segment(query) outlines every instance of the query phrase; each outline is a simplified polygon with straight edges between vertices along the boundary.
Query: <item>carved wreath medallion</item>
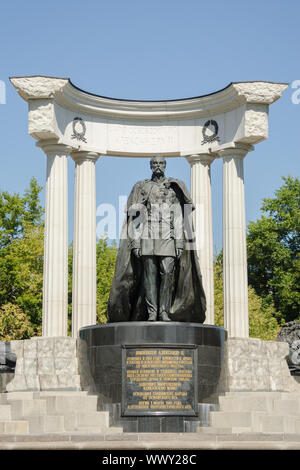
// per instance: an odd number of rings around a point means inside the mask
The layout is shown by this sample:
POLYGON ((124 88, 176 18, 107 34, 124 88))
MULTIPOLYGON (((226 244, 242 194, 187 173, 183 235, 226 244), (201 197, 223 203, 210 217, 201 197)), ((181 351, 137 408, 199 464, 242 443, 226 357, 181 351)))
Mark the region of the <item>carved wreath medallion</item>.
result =
POLYGON ((202 144, 209 143, 216 141, 220 141, 220 139, 218 136, 218 132, 219 130, 217 122, 214 120, 209 120, 207 121, 206 121, 202 129, 203 138, 202 143, 202 144), (214 130, 213 134, 210 135, 208 134, 207 133, 208 128, 212 128, 213 126, 214 130))
POLYGON ((82 118, 78 117, 75 117, 72 123, 73 130, 73 134, 71 136, 72 139, 74 139, 85 142, 86 143, 87 141, 85 137, 86 131, 86 126, 82 118))

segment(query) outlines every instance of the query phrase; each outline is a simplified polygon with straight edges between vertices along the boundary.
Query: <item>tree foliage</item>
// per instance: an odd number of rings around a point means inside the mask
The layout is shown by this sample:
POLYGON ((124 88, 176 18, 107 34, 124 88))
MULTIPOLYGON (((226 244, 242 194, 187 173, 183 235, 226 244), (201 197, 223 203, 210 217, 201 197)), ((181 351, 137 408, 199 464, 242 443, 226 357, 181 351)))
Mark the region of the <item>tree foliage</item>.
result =
POLYGON ((0 191, 0 250, 10 244, 15 240, 21 238, 25 233, 28 226, 39 227, 43 225, 42 218, 44 211, 40 203, 39 195, 42 188, 38 184, 36 179, 32 177, 29 187, 22 196, 16 193, 12 195, 5 191, 0 191))
MULTIPOLYGON (((106 314, 107 304, 114 272, 117 254, 118 250, 115 243, 110 246, 107 237, 103 237, 98 239, 96 247, 96 257, 97 261, 96 270, 96 305, 97 323, 101 324, 106 323, 107 319, 106 314)), ((69 278, 68 287, 69 291, 68 300, 69 304, 68 315, 68 326, 69 334, 71 331, 72 305, 72 275, 73 253, 73 245, 70 243, 69 252, 69 278)))
MULTIPOLYGON (((39 195, 41 188, 33 178, 27 191, 21 196, 17 194, 11 195, 6 192, 0 192, 0 307, 7 305, 14 305, 16 309, 16 317, 21 318, 19 314, 21 309, 25 317, 30 319, 33 334, 39 334, 41 327, 42 303, 43 265, 43 225, 42 218, 43 210, 40 204, 39 195)), ((12 316, 12 307, 8 309, 12 316)), ((2 309, 0 315, 5 315, 2 309)))
POLYGON ((117 254, 118 249, 114 243, 111 247, 106 238, 100 238, 97 244, 96 250, 97 256, 97 323, 106 323, 107 319, 106 314, 107 304, 109 296, 110 290, 111 285, 114 273, 117 254))
POLYGON ((0 340, 7 342, 14 340, 25 339, 32 337, 34 334, 34 329, 32 326, 29 316, 24 313, 20 307, 16 304, 9 303, 1 306, 0 309, 0 340))
POLYGON ((283 178, 284 183, 275 193, 275 197, 263 200, 262 210, 263 214, 261 218, 255 222, 250 222, 248 229, 247 243, 248 259, 249 282, 259 296, 263 298, 264 305, 270 305, 274 303, 276 310, 281 312, 286 321, 300 319, 300 180, 289 176, 283 178))
MULTIPOLYGON (((249 322, 249 333, 250 337, 259 338, 263 340, 276 340, 277 334, 280 329, 282 324, 282 320, 279 313, 275 309, 273 304, 265 306, 263 301, 255 292, 253 288, 249 285, 248 290, 248 300, 249 322)), ((214 270, 215 288, 214 292, 215 298, 215 323, 219 326, 224 326, 223 301, 223 278, 221 256, 219 255, 214 265, 214 270)))

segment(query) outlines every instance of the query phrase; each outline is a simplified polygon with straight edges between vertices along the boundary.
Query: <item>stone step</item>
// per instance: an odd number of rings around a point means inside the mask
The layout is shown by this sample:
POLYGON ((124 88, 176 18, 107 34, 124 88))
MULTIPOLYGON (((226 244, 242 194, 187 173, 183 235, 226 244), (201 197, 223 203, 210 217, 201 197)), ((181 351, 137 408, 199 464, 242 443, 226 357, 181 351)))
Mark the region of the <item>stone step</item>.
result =
POLYGON ((87 412, 77 412, 70 414, 65 414, 64 417, 65 429, 68 431, 76 430, 82 427, 88 427, 92 426, 93 427, 97 426, 103 428, 109 428, 109 412, 91 411, 87 412))
POLYGON ((27 420, 14 420, 16 421, 10 420, 1 420, 0 423, 0 434, 28 434, 29 432, 29 424, 27 420))
POLYGON ((100 433, 107 434, 116 434, 123 433, 123 429, 119 427, 109 427, 109 428, 101 426, 81 426, 75 431, 71 431, 73 435, 76 431, 79 434, 85 433, 88 434, 96 434, 100 433))
POLYGON ((296 422, 295 418, 291 416, 275 415, 271 415, 267 414, 269 415, 261 416, 260 418, 253 427, 253 430, 257 432, 270 433, 295 433, 295 426, 296 422))
POLYGON ((275 414, 277 412, 288 415, 294 415, 292 416, 298 415, 300 418, 300 397, 299 400, 295 399, 274 400, 274 410, 275 414))
POLYGON ((66 430, 64 424, 64 417, 57 415, 52 416, 50 415, 46 415, 42 416, 28 417, 29 429, 29 434, 42 433, 50 433, 65 432, 66 430))
POLYGON ((66 396, 62 395, 55 395, 51 396, 44 396, 47 404, 47 413, 51 415, 56 414, 67 414, 79 412, 83 410, 86 412, 92 411, 97 412, 97 407, 98 397, 93 395, 77 396, 70 395, 66 396))
POLYGON ((263 396, 275 399, 285 400, 286 399, 300 399, 300 386, 299 388, 299 392, 285 392, 275 391, 277 392, 271 391, 247 391, 243 392, 239 391, 234 392, 234 391, 229 392, 225 392, 225 394, 220 396, 225 397, 254 397, 263 396))
POLYGON ((262 395, 258 396, 220 396, 219 399, 220 411, 246 412, 249 411, 259 411, 272 412, 274 405, 274 398, 262 395))
POLYGON ((240 392, 242 391, 238 391, 234 392, 232 391, 230 392, 225 392, 225 395, 221 395, 219 398, 222 396, 229 397, 256 397, 263 396, 275 399, 283 399, 285 395, 290 396, 290 392, 283 392, 275 391, 277 392, 269 391, 253 391, 255 392, 250 391, 240 392))
POLYGON ((56 390, 58 391, 52 390, 54 391, 47 391, 33 392, 34 399, 35 398, 42 398, 54 396, 71 397, 81 397, 88 396, 88 391, 72 391, 56 390))
POLYGON ((252 413, 247 411, 239 411, 235 412, 231 411, 214 411, 210 413, 210 420, 211 426, 219 428, 234 428, 232 427, 247 428, 252 427, 252 413))
POLYGON ((36 392, 28 392, 24 391, 26 392, 16 392, 2 393, 0 396, 0 401, 1 403, 13 400, 29 400, 34 398, 34 393, 36 392))
POLYGON ((97 425, 102 426, 109 427, 109 413, 107 412, 95 411, 97 412, 78 413, 78 422, 80 426, 84 426, 97 425))
POLYGON ((0 404, 0 420, 10 420, 11 418, 11 406, 8 404, 0 404))
MULTIPOLYGON (((207 434, 216 434, 214 435, 220 434, 218 435, 227 434, 231 434, 233 433, 232 428, 229 427, 223 428, 212 426, 207 426, 203 427, 199 426, 197 431, 198 433, 207 434)), ((250 428, 242 428, 243 430, 246 429, 252 429, 250 428)))
POLYGON ((241 434, 245 433, 249 434, 254 432, 251 427, 235 427, 229 428, 231 427, 225 428, 209 427, 207 431, 202 427, 200 427, 197 432, 199 433, 211 435, 222 435, 241 434))
POLYGON ((300 385, 299 388, 299 392, 292 392, 287 394, 283 394, 282 399, 295 400, 300 400, 300 385))
MULTIPOLYGON (((230 429, 232 433, 250 432, 267 433, 285 433, 294 434, 300 432, 300 420, 298 415, 291 415, 275 412, 270 413, 257 411, 240 412, 240 411, 232 412, 234 411, 220 411, 218 412, 212 412, 210 416, 211 424, 211 428, 225 429, 230 429)), ((210 431, 200 431, 203 432, 210 433, 210 431)), ((212 429, 212 433, 217 431, 212 429)))
POLYGON ((47 406, 46 400, 36 399, 22 399, 18 400, 8 400, 11 407, 11 419, 21 419, 29 417, 33 417, 42 416, 47 414, 47 406))

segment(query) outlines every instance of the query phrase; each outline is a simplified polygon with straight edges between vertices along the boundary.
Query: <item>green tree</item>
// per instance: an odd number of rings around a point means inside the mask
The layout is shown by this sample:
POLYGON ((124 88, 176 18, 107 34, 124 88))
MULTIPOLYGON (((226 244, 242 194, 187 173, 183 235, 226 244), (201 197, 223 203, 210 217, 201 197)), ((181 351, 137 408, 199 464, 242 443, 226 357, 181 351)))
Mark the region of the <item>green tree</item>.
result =
MULTIPOLYGON (((106 323, 107 319, 106 314, 107 304, 114 272, 117 254, 118 250, 115 243, 111 247, 106 237, 102 237, 97 241, 96 250, 97 269, 96 274, 97 285, 96 292, 96 299, 97 305, 96 309, 97 313, 97 324, 106 323)), ((68 330, 71 335, 72 308, 72 275, 73 253, 73 247, 70 243, 69 252, 69 282, 68 287, 69 291, 68 300, 69 304, 68 311, 68 330)))
MULTIPOLYGON (((23 311, 24 317, 20 316, 18 318, 30 319, 33 334, 37 335, 41 333, 42 303, 43 263, 43 223, 42 218, 43 210, 40 204, 39 195, 41 188, 32 178, 29 189, 25 191, 24 196, 17 194, 11 195, 6 192, 0 192, 0 306, 3 310, 5 305, 14 306, 16 313, 23 311)), ((24 333, 29 330, 24 326, 24 333)), ((0 316, 5 315, 1 309, 0 316)), ((12 312, 11 306, 8 312, 12 312)))
POLYGON ((97 323, 106 323, 107 319, 106 314, 107 304, 109 296, 110 290, 111 285, 114 273, 117 254, 118 249, 114 243, 111 247, 108 243, 108 239, 104 237, 99 239, 97 245, 96 249, 97 257, 97 323))
POLYGON ((300 180, 289 176, 283 178, 284 183, 275 193, 275 197, 263 200, 262 210, 263 214, 261 218, 255 222, 250 222, 248 228, 247 245, 249 282, 256 292, 263 300, 264 305, 269 306, 274 303, 276 310, 281 312, 286 321, 300 319, 300 180))
MULTIPOLYGON (((275 309, 273 305, 264 305, 263 301, 255 292, 253 288, 249 285, 248 290, 248 300, 249 322, 249 333, 250 337, 259 338, 265 340, 276 340, 277 334, 281 327, 282 323, 281 317, 275 309)), ((223 303, 223 282, 221 254, 220 254, 214 264, 214 270, 215 288, 214 292, 215 300, 215 323, 219 326, 224 326, 223 303)))
POLYGON ((68 253, 68 335, 71 336, 72 334, 72 279, 73 259, 73 243, 70 243, 68 253))
POLYGON ((25 339, 30 338, 34 333, 29 317, 25 314, 19 306, 9 303, 0 307, 0 340, 6 342, 14 340, 25 339))
POLYGON ((39 195, 42 188, 38 184, 36 178, 31 178, 29 189, 25 190, 23 197, 16 193, 12 195, 5 191, 0 191, 0 250, 10 244, 14 240, 23 236, 28 225, 39 227, 43 225, 42 218, 44 211, 40 203, 39 195))

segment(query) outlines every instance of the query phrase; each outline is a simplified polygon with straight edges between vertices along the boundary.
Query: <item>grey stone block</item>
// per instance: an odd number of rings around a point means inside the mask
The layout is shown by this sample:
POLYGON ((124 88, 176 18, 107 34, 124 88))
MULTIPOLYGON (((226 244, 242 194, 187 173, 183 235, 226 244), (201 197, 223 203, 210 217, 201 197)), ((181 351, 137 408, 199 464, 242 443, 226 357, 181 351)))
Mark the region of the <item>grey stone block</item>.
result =
POLYGON ((37 358, 37 348, 38 340, 36 339, 30 339, 26 340, 22 340, 24 341, 24 358, 37 358))
POLYGON ((65 374, 74 375, 78 374, 78 367, 76 358, 75 355, 72 359, 63 357, 58 357, 54 359, 54 361, 55 373, 59 375, 60 374, 65 374))
POLYGON ((23 365, 24 369, 24 375, 37 375, 37 358, 35 357, 24 357, 24 361, 23 365))
POLYGON ((65 396, 58 395, 50 398, 48 404, 48 412, 52 414, 61 413, 68 414, 72 413, 81 412, 97 411, 97 396, 81 396, 69 394, 65 396))
POLYGON ((21 357, 18 357, 17 360, 15 370, 15 374, 18 375, 24 374, 24 359, 21 355, 21 357))
POLYGON ((22 375, 15 374, 14 378, 13 379, 6 387, 6 391, 8 392, 21 391, 25 391, 27 390, 27 386, 26 382, 25 377, 26 376, 22 375))
POLYGON ((50 358, 54 357, 54 345, 55 339, 53 338, 39 338, 37 347, 38 349, 38 358, 50 358))
POLYGON ((46 374, 41 374, 40 376, 39 374, 40 388, 41 391, 46 390, 54 390, 58 388, 58 382, 57 377, 56 375, 46 374))
POLYGON ((28 421, 22 420, 18 420, 20 421, 14 420, 16 421, 6 421, 0 422, 0 430, 1 428, 1 424, 4 425, 3 428, 3 434, 28 434, 29 430, 29 426, 28 421))
POLYGON ((62 389, 75 390, 79 391, 81 390, 80 381, 80 376, 78 375, 74 375, 62 373, 61 373, 56 376, 57 378, 57 384, 58 388, 62 389))
POLYGON ((11 419, 11 406, 8 404, 1 404, 0 407, 0 420, 7 420, 11 419))
POLYGON ((57 433, 47 433, 45 434, 34 435, 22 436, 16 436, 16 441, 19 442, 35 442, 33 443, 42 442, 54 442, 65 441, 69 441, 70 439, 69 435, 64 433, 63 434, 57 433))
POLYGON ((40 389, 40 384, 39 377, 38 375, 28 374, 29 375, 25 375, 26 386, 27 390, 32 391, 39 391, 40 389))
POLYGON ((55 375, 54 358, 52 357, 47 356, 43 355, 45 356, 38 356, 38 364, 37 366, 39 375, 55 375))
POLYGON ((18 358, 19 358, 23 357, 24 351, 24 340, 14 340, 10 342, 10 346, 11 352, 15 353, 17 357, 18 358))
POLYGON ((88 438, 88 441, 104 441, 105 437, 105 435, 104 434, 94 433, 96 434, 90 433, 87 438, 86 433, 79 433, 77 434, 70 434, 70 440, 76 442, 83 442, 87 440, 88 438))
POLYGON ((62 338, 55 338, 54 350, 54 354, 55 358, 72 358, 76 357, 77 350, 76 346, 77 342, 76 338, 64 337, 60 337, 62 338))
POLYGON ((28 418, 29 427, 29 431, 31 434, 38 433, 42 433, 63 432, 65 431, 64 426, 64 416, 37 416, 28 418))
POLYGON ((227 412, 220 411, 216 412, 211 412, 210 417, 212 426, 223 428, 230 427, 230 428, 235 427, 251 427, 252 421, 251 412, 227 412))
POLYGON ((109 427, 109 414, 108 412, 86 411, 84 412, 79 412, 78 415, 78 426, 96 426, 109 427))
POLYGON ((13 419, 26 419, 32 417, 45 416, 47 412, 46 401, 37 399, 21 399, 15 400, 10 401, 11 409, 11 415, 13 419))

